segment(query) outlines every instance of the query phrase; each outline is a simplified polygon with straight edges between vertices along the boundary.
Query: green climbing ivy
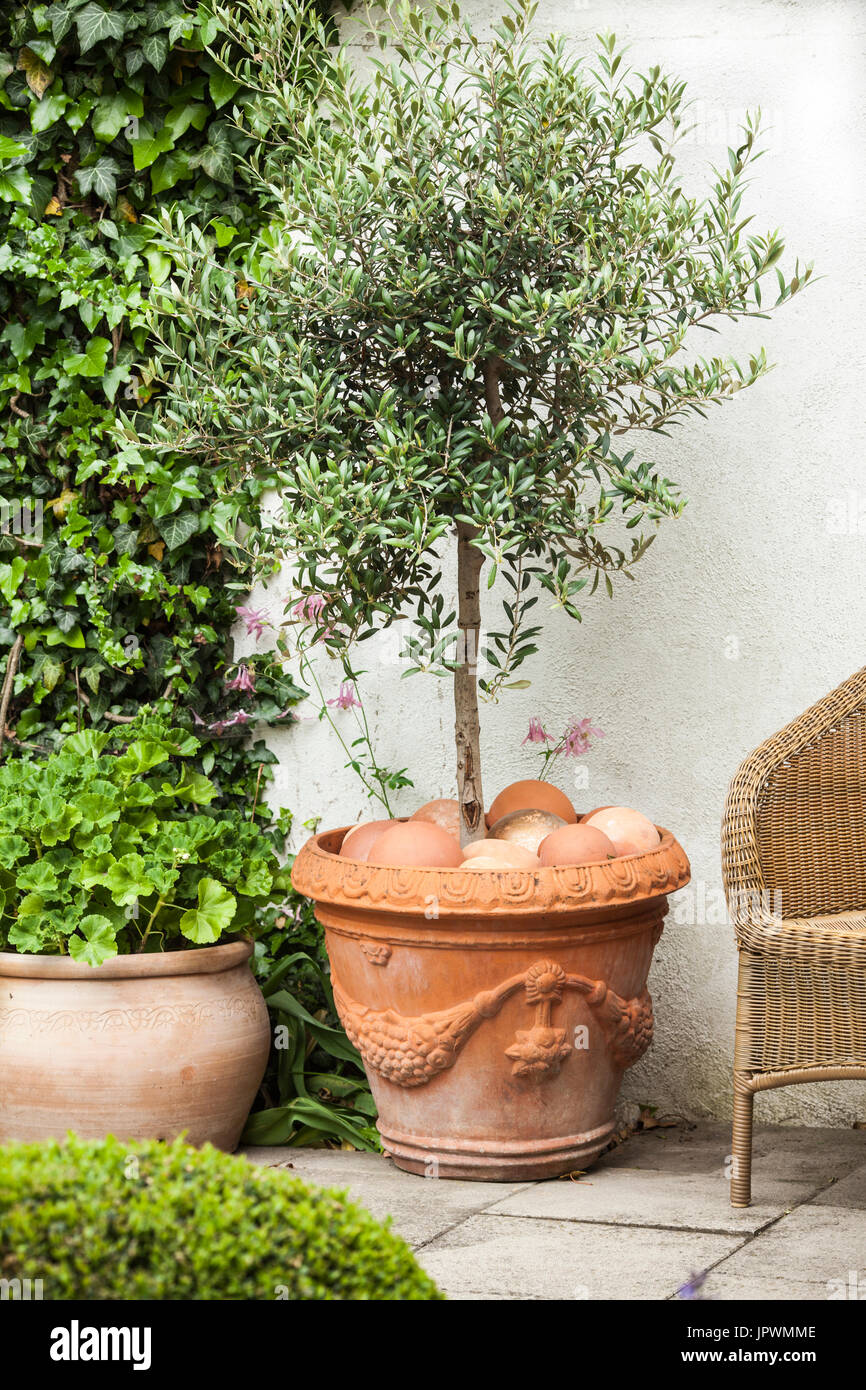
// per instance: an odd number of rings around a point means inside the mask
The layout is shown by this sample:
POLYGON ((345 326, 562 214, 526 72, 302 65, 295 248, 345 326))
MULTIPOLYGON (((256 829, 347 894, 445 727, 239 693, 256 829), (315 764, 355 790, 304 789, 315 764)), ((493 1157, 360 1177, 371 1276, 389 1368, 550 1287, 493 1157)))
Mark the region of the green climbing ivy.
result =
POLYGON ((206 6, 189 7, 180 0, 61 0, 53 5, 23 4, 0 17, 0 562, 0 679, 14 667, 7 698, 6 751, 49 751, 68 733, 90 724, 103 728, 129 718, 145 701, 166 716, 200 720, 216 732, 215 755, 225 792, 249 797, 267 754, 262 743, 237 755, 245 721, 284 719, 301 693, 264 654, 241 690, 226 690, 232 656, 229 634, 250 573, 237 528, 255 521, 265 478, 229 476, 210 460, 168 457, 130 469, 118 463, 112 435, 118 409, 147 409, 154 387, 147 374, 149 339, 145 316, 148 293, 167 279, 173 266, 147 218, 169 202, 195 221, 244 294, 248 242, 268 216, 259 191, 251 192, 236 159, 252 143, 232 119, 248 94, 205 48, 219 37, 218 23, 206 6))

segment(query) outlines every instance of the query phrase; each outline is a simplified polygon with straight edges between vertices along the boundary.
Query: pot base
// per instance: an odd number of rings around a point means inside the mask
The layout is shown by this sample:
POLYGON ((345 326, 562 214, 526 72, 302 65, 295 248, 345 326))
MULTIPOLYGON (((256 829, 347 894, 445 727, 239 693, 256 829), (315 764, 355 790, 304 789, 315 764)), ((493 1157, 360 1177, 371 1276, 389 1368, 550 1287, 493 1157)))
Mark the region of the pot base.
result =
POLYGON ((592 1131, 529 1144, 514 1143, 492 1140, 488 1143, 451 1142, 446 1144, 440 1139, 390 1132, 378 1125, 386 1155, 392 1158, 398 1168, 424 1177, 481 1181, 526 1181, 560 1177, 589 1166, 609 1144, 616 1127, 612 1120, 592 1131))

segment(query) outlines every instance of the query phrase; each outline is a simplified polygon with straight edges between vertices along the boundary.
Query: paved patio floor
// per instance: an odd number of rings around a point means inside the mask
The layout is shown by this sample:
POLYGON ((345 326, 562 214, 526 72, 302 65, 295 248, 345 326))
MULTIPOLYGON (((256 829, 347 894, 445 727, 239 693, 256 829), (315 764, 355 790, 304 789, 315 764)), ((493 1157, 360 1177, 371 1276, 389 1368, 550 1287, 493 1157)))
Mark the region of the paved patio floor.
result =
POLYGON ((696 1275, 707 1274, 698 1297, 721 1300, 796 1300, 856 1297, 866 1301, 866 1131, 851 1129, 766 1127, 756 1129, 752 1206, 744 1211, 730 1208, 726 1172, 731 1130, 722 1124, 702 1124, 693 1128, 659 1128, 635 1135, 603 1157, 585 1175, 536 1183, 484 1183, 428 1179, 404 1173, 383 1156, 322 1149, 255 1148, 244 1151, 253 1162, 280 1167, 323 1186, 342 1188, 377 1217, 392 1216, 394 1227, 417 1252, 418 1259, 449 1297, 458 1300, 671 1299, 696 1275))

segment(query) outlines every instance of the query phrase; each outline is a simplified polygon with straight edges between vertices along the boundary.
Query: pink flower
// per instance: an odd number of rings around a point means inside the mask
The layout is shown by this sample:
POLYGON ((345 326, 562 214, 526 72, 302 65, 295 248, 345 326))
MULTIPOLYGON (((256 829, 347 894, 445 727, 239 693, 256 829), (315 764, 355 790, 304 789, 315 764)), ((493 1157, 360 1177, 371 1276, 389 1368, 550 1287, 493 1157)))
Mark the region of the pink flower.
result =
POLYGON ((326 702, 330 706, 336 706, 340 709, 344 710, 352 708, 353 706, 361 708, 361 702, 355 698, 355 692, 352 683, 348 681, 341 682, 338 696, 326 702))
POLYGON ((241 663, 238 668, 237 674, 233 679, 225 681, 225 686, 226 690, 234 690, 240 692, 251 693, 255 692, 255 675, 245 663, 241 663))
POLYGON ((220 735, 227 729, 232 727, 245 725, 250 722, 250 717, 244 710, 239 710, 228 718, 217 721, 208 726, 211 732, 220 735))
POLYGON ((310 594, 293 606, 290 613, 300 620, 310 623, 317 623, 320 615, 326 605, 326 599, 320 594, 310 594))
POLYGON ((270 626, 269 620, 263 611, 244 606, 236 606, 236 614, 246 623, 247 635, 255 635, 257 640, 261 637, 265 626, 270 626))
POLYGON ((579 720, 571 720, 563 736, 563 751, 566 756, 580 756, 589 751, 593 737, 604 737, 603 731, 592 726, 590 717, 579 720))
POLYGON ((531 717, 529 724, 529 731, 526 738, 522 741, 524 745, 528 742, 533 743, 543 743, 547 741, 554 741, 551 735, 545 732, 539 717, 531 717))

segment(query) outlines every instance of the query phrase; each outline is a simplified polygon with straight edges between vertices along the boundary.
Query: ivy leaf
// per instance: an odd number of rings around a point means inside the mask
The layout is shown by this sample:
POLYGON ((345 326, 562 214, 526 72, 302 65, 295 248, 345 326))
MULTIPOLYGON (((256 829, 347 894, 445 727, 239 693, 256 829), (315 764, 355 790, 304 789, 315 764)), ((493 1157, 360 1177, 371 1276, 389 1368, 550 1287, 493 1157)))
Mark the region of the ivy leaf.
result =
POLYGON ((19 157, 28 153, 27 147, 21 144, 15 140, 5 135, 0 135, 0 159, 4 160, 19 157))
POLYGON ((144 58, 155 70, 160 71, 165 63, 169 47, 169 41, 165 34, 156 33, 145 36, 141 41, 141 51, 144 58))
POLYGON ((200 102, 186 102, 170 109, 165 118, 165 127, 170 130, 175 142, 182 137, 185 131, 192 125, 195 130, 202 130, 208 118, 209 109, 206 103, 200 102))
POLYGON ((94 967, 101 965, 104 961, 117 955, 117 947, 114 927, 107 917, 97 914, 91 914, 82 919, 78 925, 78 930, 82 935, 72 935, 69 939, 69 955, 77 962, 82 962, 94 967))
POLYGON ((185 511, 163 518, 159 523, 159 529, 169 549, 174 550, 180 547, 197 532, 199 523, 199 514, 192 511, 185 511))
POLYGON ((159 132, 154 132, 148 124, 142 123, 138 138, 130 142, 132 147, 134 168, 138 171, 145 169, 155 162, 158 157, 169 150, 174 145, 171 130, 164 126, 159 132))
POLYGON ((79 169, 75 175, 80 191, 84 194, 92 192, 101 202, 112 202, 116 193, 116 178, 119 167, 113 158, 103 155, 91 166, 79 169))
POLYGON ((27 85, 37 98, 41 99, 44 93, 51 84, 54 78, 54 74, 49 66, 30 47, 24 46, 20 51, 18 59, 18 69, 24 71, 27 85))
POLYGON ((227 73, 221 69, 217 69, 209 77, 209 93, 215 108, 219 110, 239 89, 239 84, 227 73))
POLYGON ((119 39, 123 37, 127 22, 126 17, 115 11, 106 10, 92 0, 76 16, 75 20, 79 41, 80 52, 83 54, 96 44, 109 39, 119 39))
POLYGON ((48 94, 34 106, 31 117, 31 127, 34 133, 42 133, 53 125, 62 117, 69 102, 69 97, 62 89, 48 94))
POLYGON ((204 169, 209 178, 229 185, 233 181, 234 166, 231 149, 228 143, 219 142, 205 145, 195 156, 193 162, 204 169))
POLYGON ((73 24, 73 14, 67 6, 60 4, 52 4, 47 12, 50 21, 53 40, 57 45, 66 36, 73 24))
POLYGON ((144 255, 147 262, 149 277, 153 286, 157 288, 164 283, 170 272, 172 263, 170 257, 156 247, 149 247, 144 249, 144 255))
POLYGON ((95 336, 89 340, 85 353, 76 353, 70 354, 62 359, 63 369, 72 376, 97 377, 103 376, 105 372, 108 352, 111 346, 110 340, 100 336, 95 336))
POLYGON ((114 140, 131 116, 128 99, 120 91, 101 96, 95 106, 91 121, 92 132, 100 142, 107 143, 114 140))
POLYGON ((6 202, 29 202, 32 188, 32 180, 23 167, 18 167, 0 172, 0 199, 6 202))
POLYGON ((46 690, 50 692, 54 689, 64 673, 64 667, 63 663, 56 661, 52 656, 47 656, 40 670, 40 679, 46 690))
MULTIPOLYGON (((190 172, 188 152, 181 150, 167 152, 151 169, 151 187, 154 194, 164 191, 182 179, 187 178, 190 172)), ((170 267, 171 263, 169 257, 163 257, 170 267)))
POLYGON ((195 909, 189 909, 182 914, 179 925, 183 935, 198 944, 211 944, 217 941, 222 933, 234 919, 237 904, 234 896, 219 882, 210 878, 204 878, 199 882, 197 892, 198 904, 195 909))
POLYGON ((16 556, 10 564, 0 564, 0 594, 11 604, 19 586, 27 571, 27 562, 20 556, 16 556))

